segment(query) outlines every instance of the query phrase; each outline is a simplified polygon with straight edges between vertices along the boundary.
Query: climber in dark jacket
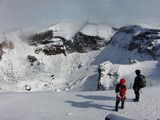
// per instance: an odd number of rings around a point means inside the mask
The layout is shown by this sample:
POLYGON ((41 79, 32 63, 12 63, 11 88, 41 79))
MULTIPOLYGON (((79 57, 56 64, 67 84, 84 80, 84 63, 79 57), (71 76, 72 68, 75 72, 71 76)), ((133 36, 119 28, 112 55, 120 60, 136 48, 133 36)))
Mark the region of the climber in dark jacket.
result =
POLYGON ((136 76, 134 81, 133 88, 135 95, 135 99, 132 100, 135 102, 139 102, 140 93, 140 89, 141 89, 140 85, 141 77, 140 79, 141 73, 141 71, 140 70, 136 70, 135 72, 137 76, 136 76))
POLYGON ((123 77, 118 84, 117 83, 115 91, 116 93, 116 100, 115 111, 118 111, 118 106, 121 100, 121 108, 123 109, 124 108, 124 104, 126 97, 126 92, 127 88, 125 84, 126 81, 123 77))

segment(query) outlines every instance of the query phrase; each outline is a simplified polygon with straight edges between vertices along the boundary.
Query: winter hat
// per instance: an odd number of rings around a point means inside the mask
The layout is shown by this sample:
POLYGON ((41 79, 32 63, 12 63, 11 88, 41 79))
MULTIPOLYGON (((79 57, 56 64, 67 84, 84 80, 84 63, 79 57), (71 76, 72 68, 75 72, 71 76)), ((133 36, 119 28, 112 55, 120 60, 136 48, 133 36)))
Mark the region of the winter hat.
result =
POLYGON ((123 85, 125 84, 126 80, 123 78, 120 79, 120 84, 123 85))
POLYGON ((135 72, 137 75, 140 75, 141 71, 137 69, 135 72))

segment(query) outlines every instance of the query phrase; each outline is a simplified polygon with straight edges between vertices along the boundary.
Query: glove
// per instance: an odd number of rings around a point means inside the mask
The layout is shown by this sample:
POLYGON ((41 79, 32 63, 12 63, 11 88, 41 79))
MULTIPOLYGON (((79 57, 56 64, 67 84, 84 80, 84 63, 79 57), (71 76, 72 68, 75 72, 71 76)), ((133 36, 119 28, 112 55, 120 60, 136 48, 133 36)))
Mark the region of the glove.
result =
POLYGON ((117 93, 116 94, 116 98, 121 99, 123 97, 121 97, 119 92, 117 93))
POLYGON ((125 100, 126 98, 126 94, 123 94, 125 95, 121 98, 125 100))

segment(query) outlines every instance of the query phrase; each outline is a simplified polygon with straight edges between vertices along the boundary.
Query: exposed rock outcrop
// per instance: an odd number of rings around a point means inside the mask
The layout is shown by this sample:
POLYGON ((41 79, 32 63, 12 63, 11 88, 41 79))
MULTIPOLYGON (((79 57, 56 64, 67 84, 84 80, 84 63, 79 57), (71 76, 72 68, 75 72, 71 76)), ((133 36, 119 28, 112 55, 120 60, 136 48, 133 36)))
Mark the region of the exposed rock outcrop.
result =
POLYGON ((14 47, 14 46, 13 42, 9 40, 6 40, 1 43, 0 44, 0 60, 2 59, 2 55, 6 52, 4 52, 3 49, 13 49, 14 47))

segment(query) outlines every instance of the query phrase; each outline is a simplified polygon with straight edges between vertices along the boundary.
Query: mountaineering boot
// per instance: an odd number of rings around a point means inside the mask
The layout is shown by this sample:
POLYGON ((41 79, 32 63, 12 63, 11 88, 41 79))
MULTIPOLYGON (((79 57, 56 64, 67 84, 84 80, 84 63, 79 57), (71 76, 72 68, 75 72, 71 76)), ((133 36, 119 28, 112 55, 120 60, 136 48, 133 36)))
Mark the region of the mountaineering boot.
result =
POLYGON ((118 111, 118 106, 116 106, 115 109, 115 111, 119 112, 118 111))

